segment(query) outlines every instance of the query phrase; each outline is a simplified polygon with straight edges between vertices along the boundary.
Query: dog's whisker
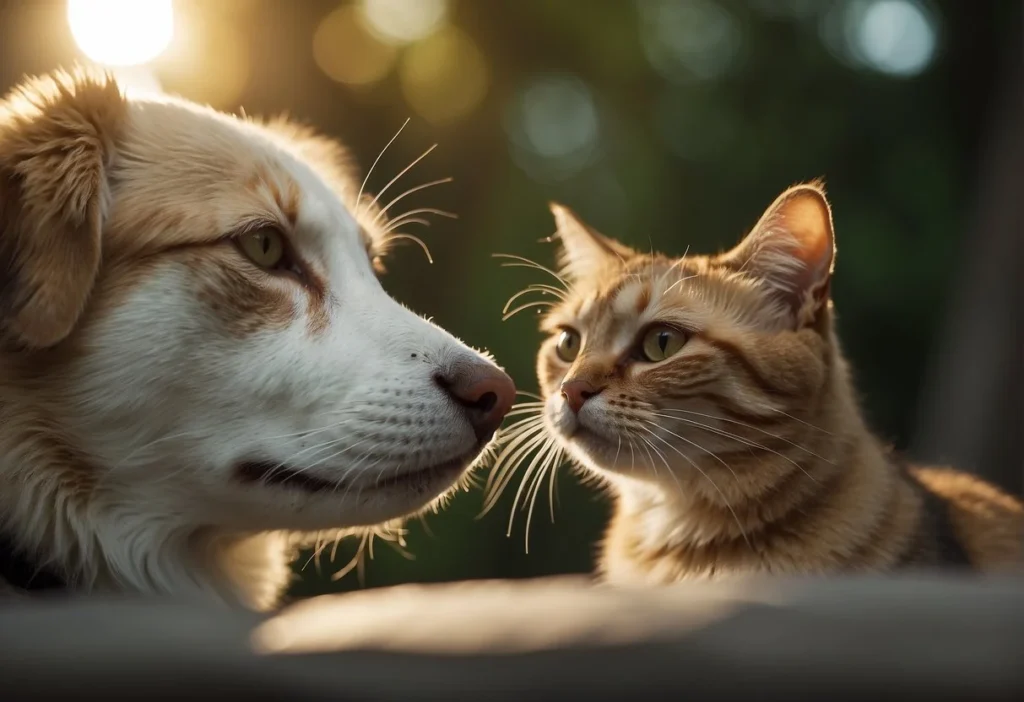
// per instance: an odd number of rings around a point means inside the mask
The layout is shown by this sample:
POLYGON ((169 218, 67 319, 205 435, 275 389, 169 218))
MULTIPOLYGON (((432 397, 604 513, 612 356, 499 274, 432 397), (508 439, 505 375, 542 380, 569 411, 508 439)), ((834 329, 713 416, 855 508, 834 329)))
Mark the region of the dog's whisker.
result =
POLYGON ((438 144, 434 144, 402 170, 378 192, 370 206, 376 205, 380 197, 396 182, 406 173, 410 170, 434 150, 437 148, 438 144))
MULTIPOLYGON (((417 192, 442 184, 453 182, 453 177, 446 177, 421 184, 408 189, 388 202, 377 214, 371 224, 372 226, 376 226, 382 218, 386 217, 389 209, 406 197, 417 192)), ((422 208, 421 211, 428 212, 457 219, 457 215, 443 210, 435 210, 431 208, 422 208)), ((408 212, 404 214, 409 214, 412 212, 408 212)))
MULTIPOLYGON (((421 248, 430 264, 434 263, 430 250, 424 241, 418 237, 414 235, 402 233, 389 233, 389 241, 403 240, 407 240, 416 244, 421 248)), ((414 218, 408 221, 418 221, 428 225, 430 224, 423 220, 418 220, 414 218)))
POLYGON ((398 137, 412 119, 407 117, 405 121, 394 135, 380 151, 367 172, 360 186, 356 199, 357 215, 361 207, 362 195, 366 185, 374 169, 384 154, 391 145, 398 137))

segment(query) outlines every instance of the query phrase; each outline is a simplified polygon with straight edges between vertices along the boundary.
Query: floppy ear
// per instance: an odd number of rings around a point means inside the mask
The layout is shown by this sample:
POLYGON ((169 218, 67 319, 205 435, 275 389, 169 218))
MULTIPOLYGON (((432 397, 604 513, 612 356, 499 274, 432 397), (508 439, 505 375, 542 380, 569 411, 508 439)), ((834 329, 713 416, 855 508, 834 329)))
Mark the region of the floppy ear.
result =
POLYGON ((789 309, 797 328, 812 323, 827 303, 835 252, 831 210, 822 186, 818 181, 792 187, 779 196, 763 215, 751 232, 733 249, 719 258, 719 262, 763 282, 768 290, 789 309))
POLYGON ((600 277, 608 268, 620 265, 623 261, 635 256, 635 252, 616 241, 604 236, 584 223, 572 210, 558 203, 549 203, 549 207, 555 219, 557 227, 556 235, 560 243, 559 264, 562 273, 571 281, 600 277))
POLYGON ((101 257, 101 233, 109 195, 106 169, 127 107, 117 85, 108 77, 77 71, 72 74, 62 72, 20 85, 0 105, 0 326, 3 341, 25 348, 44 348, 57 344, 71 332, 84 308, 98 271, 101 257))

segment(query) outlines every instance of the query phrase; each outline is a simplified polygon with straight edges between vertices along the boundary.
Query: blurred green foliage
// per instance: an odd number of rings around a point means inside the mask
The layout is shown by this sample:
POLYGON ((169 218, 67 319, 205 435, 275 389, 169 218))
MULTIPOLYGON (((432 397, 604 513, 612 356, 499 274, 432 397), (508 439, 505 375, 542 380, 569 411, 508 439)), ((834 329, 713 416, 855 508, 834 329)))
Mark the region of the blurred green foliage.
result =
MULTIPOLYGON (((412 249, 398 255, 385 282, 391 292, 475 346, 491 350, 524 390, 536 390, 533 355, 541 338, 528 311, 502 324, 499 314, 506 297, 544 274, 500 267, 493 252, 517 253, 550 265, 554 251, 537 241, 553 232, 547 201, 562 200, 604 232, 637 247, 673 252, 718 250, 736 241, 780 190, 797 181, 824 175, 834 207, 839 252, 834 290, 841 337, 852 361, 868 418, 881 435, 901 448, 908 443, 922 377, 955 273, 970 210, 979 141, 983 136, 995 65, 1013 46, 1008 24, 1020 21, 1020 3, 929 3, 938 29, 935 60, 919 75, 904 79, 848 66, 828 51, 819 34, 820 16, 773 17, 762 2, 721 2, 739 26, 740 47, 731 70, 713 80, 668 81, 652 68, 643 51, 636 3, 521 0, 514 2, 458 2, 451 18, 477 40, 490 64, 492 83, 485 104, 465 121, 449 127, 415 126, 384 157, 378 182, 402 167, 433 139, 441 143, 436 156, 422 164, 421 179, 454 174, 457 183, 447 191, 435 190, 424 201, 458 211, 461 220, 425 232, 437 262, 431 267, 412 249), (584 167, 567 178, 538 179, 518 166, 502 124, 518 91, 538 74, 574 74, 590 87, 600 118, 598 154, 584 167)), ((608 506, 600 492, 581 486, 568 468, 559 472, 555 524, 550 523, 543 490, 525 554, 522 513, 506 537, 512 490, 488 516, 478 520, 481 492, 461 493, 444 513, 409 523, 409 560, 379 541, 365 571, 365 586, 467 578, 520 577, 589 570, 608 506)), ((343 132, 364 165, 407 112, 395 84, 374 88, 383 95, 352 108, 368 113, 343 132)), ((328 574, 352 556, 356 545, 342 543, 335 566, 306 567, 297 594, 361 587, 355 573, 333 583, 328 574)))

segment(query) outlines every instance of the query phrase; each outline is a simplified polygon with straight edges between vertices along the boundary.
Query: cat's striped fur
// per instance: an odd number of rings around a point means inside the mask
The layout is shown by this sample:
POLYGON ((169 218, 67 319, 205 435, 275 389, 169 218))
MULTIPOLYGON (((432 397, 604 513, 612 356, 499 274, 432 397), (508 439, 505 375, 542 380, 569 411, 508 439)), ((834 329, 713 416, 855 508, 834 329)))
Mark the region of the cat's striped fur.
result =
POLYGON ((583 468, 604 478, 616 497, 615 512, 601 549, 600 570, 611 581, 661 583, 692 577, 756 572, 814 574, 953 565, 995 572, 1021 563, 1024 511, 1020 501, 965 473, 944 469, 907 466, 874 436, 861 416, 849 370, 835 334, 829 288, 835 253, 830 206, 819 183, 790 188, 778 198, 747 237, 730 252, 713 256, 688 255, 678 259, 636 252, 593 231, 566 208, 553 205, 562 253, 560 275, 567 286, 542 323, 551 336, 540 348, 538 363, 544 433, 554 439, 583 468))

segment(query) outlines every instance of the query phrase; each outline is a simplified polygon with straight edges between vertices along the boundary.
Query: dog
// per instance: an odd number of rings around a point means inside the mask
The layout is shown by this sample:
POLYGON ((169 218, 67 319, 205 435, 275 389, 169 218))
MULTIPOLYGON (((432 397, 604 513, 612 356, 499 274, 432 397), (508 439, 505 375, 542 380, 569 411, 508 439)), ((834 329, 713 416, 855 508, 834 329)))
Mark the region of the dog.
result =
POLYGON ((0 104, 0 531, 0 561, 9 588, 171 595, 264 610, 276 607, 289 582, 296 535, 379 525, 434 505, 461 482, 485 449, 514 400, 514 383, 492 360, 393 300, 382 288, 376 271, 394 236, 383 223, 385 213, 358 189, 352 166, 341 145, 294 123, 233 117, 177 98, 127 96, 112 76, 78 67, 23 81, 0 104))

